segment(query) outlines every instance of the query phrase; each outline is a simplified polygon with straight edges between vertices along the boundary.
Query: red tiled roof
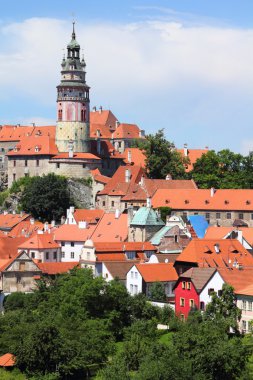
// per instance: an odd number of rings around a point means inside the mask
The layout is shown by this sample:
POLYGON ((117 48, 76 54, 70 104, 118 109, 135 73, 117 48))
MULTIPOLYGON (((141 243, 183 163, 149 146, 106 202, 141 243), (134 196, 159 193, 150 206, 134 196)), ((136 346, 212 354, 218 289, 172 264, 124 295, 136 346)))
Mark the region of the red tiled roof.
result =
POLYGON ((143 175, 144 175, 144 170, 139 166, 120 166, 115 173, 111 179, 106 185, 104 189, 97 194, 101 195, 105 195, 103 194, 112 195, 126 195, 127 192, 130 186, 134 183, 138 183, 143 175), (130 170, 130 181, 128 182, 125 181, 125 174, 126 170, 130 170))
POLYGON ((103 125, 109 127, 110 125, 115 127, 117 119, 113 113, 109 110, 99 110, 97 111, 91 111, 90 114, 90 122, 91 130, 93 124, 103 125))
POLYGON ((98 137, 102 139, 111 139, 112 133, 112 132, 107 125, 102 125, 93 123, 91 124, 90 125, 90 138, 96 138, 98 137))
POLYGON ((152 203, 154 208, 165 206, 171 207, 172 209, 185 210, 229 210, 251 211, 253 203, 253 189, 217 189, 212 197, 210 189, 158 189, 152 198, 152 203))
POLYGON ((66 273, 68 272, 79 265, 79 262, 46 262, 42 263, 39 263, 37 264, 40 270, 45 274, 52 275, 66 273))
POLYGON ((16 146, 13 150, 7 153, 8 156, 18 156, 22 155, 29 156, 51 155, 55 155, 58 153, 58 149, 55 143, 55 138, 54 136, 44 135, 36 135, 36 134, 31 136, 23 138, 21 140, 16 146))
POLYGON ((185 165, 186 172, 190 172, 193 168, 193 166, 197 160, 197 159, 201 158, 202 155, 207 153, 208 151, 207 147, 206 149, 187 149, 187 156, 185 156, 184 151, 184 149, 177 149, 177 150, 182 156, 183 157, 188 157, 190 161, 190 163, 185 165))
POLYGON ((31 216, 28 214, 6 214, 2 213, 4 214, 0 214, 0 229, 10 229, 12 228, 21 222, 27 219, 27 218, 31 216))
POLYGON ((40 228, 42 230, 44 227, 43 223, 42 223, 38 221, 34 221, 34 223, 32 224, 29 219, 28 221, 22 221, 15 226, 9 233, 8 235, 12 237, 19 237, 30 236, 37 232, 40 228))
POLYGON ((94 180, 94 181, 99 182, 103 184, 107 184, 110 180, 112 178, 103 175, 101 174, 98 168, 97 169, 91 170, 90 169, 90 174, 91 174, 94 180))
POLYGON ((113 137, 116 139, 135 139, 144 138, 146 137, 140 136, 140 129, 137 125, 133 124, 131 124, 121 123, 116 129, 114 133, 113 132, 113 137))
POLYGON ((94 245, 97 253, 100 252, 115 252, 136 251, 155 251, 157 250, 155 246, 154 246, 149 242, 102 242, 95 242, 94 245))
POLYGON ((194 263, 201 267, 213 267, 222 268, 233 267, 233 263, 237 262, 245 267, 253 267, 253 258, 250 253, 246 250, 238 240, 234 239, 193 239, 182 252, 178 257, 176 262, 183 262, 194 263), (219 252, 216 252, 215 245, 219 248, 219 252))
POLYGON ((224 281, 232 286, 233 286, 235 293, 240 294, 247 294, 247 291, 251 292, 252 288, 253 270, 253 268, 249 268, 245 267, 243 269, 231 268, 230 269, 220 268, 218 270, 220 274, 224 281), (248 288, 248 290, 245 289, 248 288))
POLYGON ((152 264, 137 264, 136 267, 140 273, 143 278, 145 282, 161 282, 176 281, 178 278, 177 272, 173 266, 173 263, 156 263, 152 264))
POLYGON ((146 157, 144 153, 141 149, 137 148, 126 148, 122 155, 124 157, 124 161, 127 163, 134 163, 132 164, 140 166, 144 168, 146 167, 146 161, 145 163, 146 157), (131 158, 131 162, 127 159, 130 157, 131 158))
POLYGON ((16 359, 14 355, 9 353, 7 353, 1 356, 0 357, 0 366, 3 367, 11 367, 15 365, 15 361, 16 359))
POLYGON ((54 241, 54 237, 52 234, 48 233, 44 233, 42 234, 37 234, 28 239, 23 243, 19 245, 18 249, 55 249, 60 247, 60 245, 54 241))
POLYGON ((78 225, 70 224, 64 224, 59 227, 59 228, 55 230, 54 235, 54 240, 57 241, 69 241, 84 242, 88 239, 90 238, 96 227, 95 225, 88 225, 87 228, 81 228, 80 229, 78 225))
POLYGON ((97 224, 99 220, 103 217, 104 213, 105 213, 104 210, 96 209, 93 210, 89 209, 76 209, 74 213, 74 218, 77 223, 81 221, 85 221, 90 224, 97 224))
POLYGON ((126 261, 127 259, 124 253, 109 253, 97 254, 96 252, 96 255, 97 261, 101 262, 112 261, 126 261))
POLYGON ((108 213, 103 215, 91 237, 94 242, 114 242, 118 241, 118 242, 126 240, 128 235, 128 218, 127 214, 120 214, 119 218, 115 218, 115 213, 108 213))
POLYGON ((236 228, 232 226, 231 227, 227 227, 219 226, 221 227, 213 226, 209 226, 206 231, 205 238, 212 239, 224 239, 230 232, 234 231, 236 232, 241 231, 242 233, 243 238, 251 245, 253 245, 253 227, 242 227, 236 228))
POLYGON ((28 239, 24 237, 18 237, 14 238, 12 237, 6 236, 4 237, 0 237, 0 258, 1 260, 10 259, 16 255, 18 250, 18 247, 28 239))

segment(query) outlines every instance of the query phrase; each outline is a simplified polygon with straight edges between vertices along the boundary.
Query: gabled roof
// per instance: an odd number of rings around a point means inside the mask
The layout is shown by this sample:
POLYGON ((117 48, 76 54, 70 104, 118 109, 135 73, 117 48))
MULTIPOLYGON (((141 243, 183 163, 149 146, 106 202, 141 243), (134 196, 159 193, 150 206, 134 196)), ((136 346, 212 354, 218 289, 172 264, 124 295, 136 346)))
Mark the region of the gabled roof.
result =
POLYGON ((238 240, 234 239, 193 239, 178 257, 176 261, 177 263, 182 262, 192 263, 196 264, 200 267, 223 268, 232 268, 236 263, 241 265, 244 267, 253 267, 253 258, 250 253, 246 250, 238 240))
POLYGON ((123 196, 127 194, 129 188, 132 184, 137 183, 139 182, 141 178, 144 173, 144 169, 139 166, 120 166, 114 174, 111 179, 106 185, 103 190, 98 193, 98 195, 112 195, 110 196, 116 195, 114 196, 119 195, 123 196), (130 174, 130 181, 126 182, 125 178, 126 170, 129 170, 130 174))
POLYGON ((128 234, 128 214, 121 214, 117 219, 114 213, 105 213, 102 217, 98 223, 95 230, 90 238, 95 242, 117 242, 126 241, 128 234))
POLYGON ((90 173, 96 183, 97 182, 104 184, 107 184, 110 180, 112 178, 103 175, 101 174, 98 168, 97 169, 91 170, 90 169, 90 173))
POLYGON ((149 207, 142 207, 138 209, 130 223, 130 225, 149 226, 164 226, 165 224, 158 215, 156 211, 149 207))
POLYGON ((26 220, 31 215, 22 213, 23 214, 6 214, 2 213, 1 215, 0 213, 0 229, 6 230, 10 230, 11 229, 22 221, 26 220))
POLYGON ((101 125, 109 127, 109 126, 113 126, 115 127, 117 119, 113 113, 109 110, 100 110, 96 111, 91 111, 90 114, 90 122, 91 130, 93 129, 92 125, 95 124, 101 125))
POLYGON ((177 149, 177 150, 182 156, 183 157, 188 157, 190 161, 190 163, 185 165, 185 168, 186 172, 190 172, 193 168, 193 166, 197 160, 197 159, 201 158, 202 155, 207 153, 208 152, 208 148, 204 148, 206 149, 186 149, 187 155, 185 155, 185 150, 183 149, 177 149))
POLYGON ((207 230, 206 231, 205 238, 210 239, 223 239, 230 235, 233 231, 238 234, 238 231, 241 231, 243 237, 249 244, 253 246, 253 227, 241 227, 237 228, 230 226, 231 227, 227 227, 219 226, 221 227, 213 226, 209 226, 207 230))
POLYGON ((200 210, 229 211, 233 210, 244 211, 251 211, 253 203, 253 189, 219 189, 215 191, 213 196, 211 196, 211 191, 207 189, 158 189, 152 198, 152 203, 154 208, 166 206, 179 210, 200 210))
POLYGON ((56 249, 60 247, 60 245, 54 240, 54 236, 52 234, 48 233, 45 233, 41 234, 37 234, 26 240, 24 243, 20 244, 18 248, 21 249, 56 249))
POLYGON ((65 273, 69 272, 71 270, 79 265, 79 262, 46 262, 42 263, 38 263, 37 265, 44 274, 53 275, 65 273))
POLYGON ((4 237, 0 237, 0 260, 10 259, 16 255, 17 253, 18 247, 28 239, 24 237, 18 237, 14 238, 7 236, 4 237))
POLYGON ((74 218, 77 223, 81 221, 85 221, 90 224, 97 224, 99 220, 103 217, 104 213, 105 213, 104 210, 98 209, 93 209, 95 210, 89 209, 76 209, 74 213, 74 218))
POLYGON ((118 139, 138 139, 142 138, 142 139, 146 138, 144 136, 140 136, 140 128, 135 124, 133 124, 121 123, 116 129, 113 134, 113 138, 118 139))
POLYGON ((181 253, 173 253, 175 254, 171 253, 168 254, 164 253, 156 253, 155 256, 156 256, 159 263, 174 263, 179 255, 181 253))
MULTIPOLYGON (((232 268, 228 269, 224 268, 219 268, 218 270, 221 276, 225 282, 229 284, 234 288, 234 292, 237 294, 246 294, 246 288, 252 286, 253 272, 253 267, 249 268, 245 267, 242 269, 232 268)), ((251 288, 247 289, 250 291, 251 288)))
POLYGON ((1 356, 0 357, 0 366, 3 367, 11 367, 15 365, 15 362, 16 358, 13 354, 7 353, 1 356))
POLYGON ((73 224, 64 224, 59 227, 59 228, 55 230, 54 235, 54 240, 57 241, 65 241, 84 242, 88 239, 90 238, 96 227, 96 225, 89 225, 85 228, 81 228, 77 225, 73 224))
POLYGON ((163 282, 176 281, 178 278, 177 272, 173 266, 173 263, 161 263, 155 264, 157 263, 153 264, 136 264, 137 269, 141 275, 145 282, 163 282))
POLYGON ((111 275, 114 279, 117 278, 121 280, 125 280, 128 272, 133 265, 133 262, 132 262, 126 261, 128 262, 105 262, 104 264, 111 275))
POLYGON ((180 275, 180 279, 191 279, 191 280, 195 287, 197 292, 200 293, 206 285, 216 272, 216 268, 206 268, 200 267, 202 268, 192 268, 180 275))

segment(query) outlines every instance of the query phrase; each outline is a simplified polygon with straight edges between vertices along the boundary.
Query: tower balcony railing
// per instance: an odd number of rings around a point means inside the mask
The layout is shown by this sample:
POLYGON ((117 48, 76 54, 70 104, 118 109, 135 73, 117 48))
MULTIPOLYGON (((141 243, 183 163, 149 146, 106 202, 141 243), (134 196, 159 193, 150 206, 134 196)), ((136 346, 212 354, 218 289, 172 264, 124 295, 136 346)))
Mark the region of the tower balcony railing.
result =
POLYGON ((69 97, 71 96, 64 96, 62 97, 58 97, 58 99, 56 100, 61 101, 72 101, 70 100, 84 102, 89 100, 89 98, 85 97, 73 96, 69 97))

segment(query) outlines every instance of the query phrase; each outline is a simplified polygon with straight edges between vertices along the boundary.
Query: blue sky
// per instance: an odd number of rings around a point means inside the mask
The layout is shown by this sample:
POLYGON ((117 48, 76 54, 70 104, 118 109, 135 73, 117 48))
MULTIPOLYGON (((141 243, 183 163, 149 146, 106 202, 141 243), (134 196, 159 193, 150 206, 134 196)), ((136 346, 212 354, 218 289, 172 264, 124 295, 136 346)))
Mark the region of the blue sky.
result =
POLYGON ((39 2, 28 0, 18 1, 14 0, 2 1, 0 16, 0 124, 37 122, 46 124, 55 122, 55 110, 56 86, 59 82, 62 50, 70 40, 72 15, 77 21, 76 29, 78 41, 84 49, 87 66, 87 81, 91 88, 91 104, 111 109, 120 121, 136 123, 149 134, 164 127, 167 138, 180 147, 186 142, 191 147, 199 148, 207 146, 216 149, 228 148, 245 153, 253 148, 253 0, 247 0, 173 0, 137 0, 117 1, 55 0, 39 2))

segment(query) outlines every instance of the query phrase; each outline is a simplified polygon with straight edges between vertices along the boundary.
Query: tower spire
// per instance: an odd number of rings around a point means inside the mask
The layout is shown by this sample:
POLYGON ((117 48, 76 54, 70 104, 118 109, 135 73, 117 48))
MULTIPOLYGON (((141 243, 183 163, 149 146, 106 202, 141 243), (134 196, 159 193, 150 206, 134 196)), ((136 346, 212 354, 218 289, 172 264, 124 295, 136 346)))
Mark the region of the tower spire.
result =
POLYGON ((74 19, 72 23, 73 25, 72 38, 74 41, 76 37, 75 32, 75 22, 74 19))

